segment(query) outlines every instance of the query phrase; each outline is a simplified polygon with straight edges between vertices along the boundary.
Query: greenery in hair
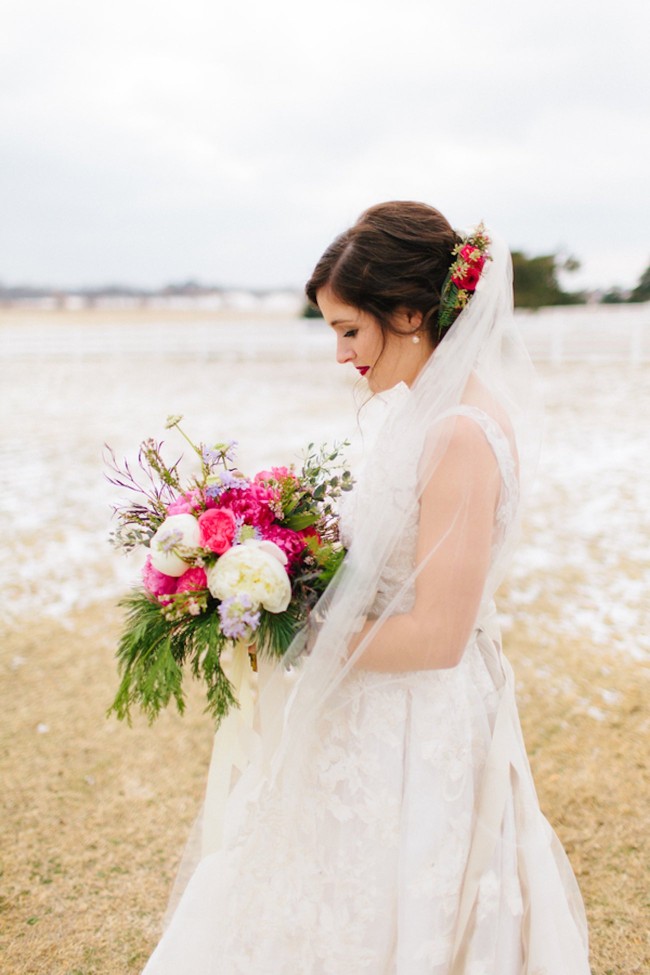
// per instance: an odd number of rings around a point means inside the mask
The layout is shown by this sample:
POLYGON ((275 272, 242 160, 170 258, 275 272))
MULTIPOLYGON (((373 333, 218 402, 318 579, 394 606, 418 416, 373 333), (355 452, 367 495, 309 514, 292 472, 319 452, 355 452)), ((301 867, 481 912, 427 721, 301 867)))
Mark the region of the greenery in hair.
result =
POLYGON ((492 260, 487 248, 491 243, 482 221, 471 234, 464 238, 454 247, 452 254, 455 258, 443 283, 440 306, 437 319, 437 334, 439 341, 452 325, 470 300, 476 288, 486 260, 492 260))

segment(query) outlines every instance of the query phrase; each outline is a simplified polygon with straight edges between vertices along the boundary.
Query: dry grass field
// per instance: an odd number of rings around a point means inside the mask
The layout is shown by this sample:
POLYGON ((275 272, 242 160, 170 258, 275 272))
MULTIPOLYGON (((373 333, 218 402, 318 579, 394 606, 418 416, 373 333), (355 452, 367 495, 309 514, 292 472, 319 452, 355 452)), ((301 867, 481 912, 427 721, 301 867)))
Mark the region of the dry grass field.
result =
MULTIPOLYGON (((65 625, 45 621, 7 634, 3 647, 0 710, 2 714, 2 880, 0 968, 4 975, 129 975, 140 971, 155 941, 178 859, 201 798, 212 733, 196 694, 184 719, 166 713, 153 728, 138 720, 131 729, 102 717, 114 683, 113 650, 120 620, 111 606, 100 604, 70 618, 65 625)), ((540 646, 535 634, 514 625, 508 636, 509 653, 517 674, 522 721, 542 806, 564 843, 581 885, 590 919, 593 975, 638 975, 649 970, 650 956, 647 933, 650 844, 650 772, 648 758, 648 670, 628 658, 586 655, 581 643, 567 641, 540 646), (605 719, 594 719, 589 709, 601 706, 604 687, 611 703, 605 719)))
MULTIPOLYGON (((131 729, 103 716, 116 686, 114 651, 121 621, 114 597, 126 583, 105 555, 107 489, 101 486, 100 448, 105 438, 124 450, 172 411, 186 412, 203 437, 221 397, 230 404, 229 416, 247 418, 240 436, 251 444, 245 465, 281 458, 287 430, 299 445, 313 428, 316 437, 341 419, 331 397, 347 398, 350 386, 325 365, 312 372, 286 364, 268 371, 262 362, 182 361, 139 362, 121 355, 86 357, 18 354, 0 392, 0 408, 13 422, 0 431, 0 503, 8 528, 0 538, 4 622, 0 647, 0 972, 4 975, 137 975, 155 944, 178 861, 201 800, 211 747, 211 729, 198 693, 192 693, 187 715, 166 714, 151 728, 137 719, 131 729), (271 426, 260 431, 255 424, 262 414, 271 426)), ((650 657, 650 528, 647 417, 650 412, 650 365, 548 365, 541 368, 548 406, 546 445, 523 546, 501 596, 506 650, 515 669, 522 722, 542 807, 567 849, 584 895, 589 918, 593 975, 639 975, 650 971, 650 773, 648 756, 650 657)))

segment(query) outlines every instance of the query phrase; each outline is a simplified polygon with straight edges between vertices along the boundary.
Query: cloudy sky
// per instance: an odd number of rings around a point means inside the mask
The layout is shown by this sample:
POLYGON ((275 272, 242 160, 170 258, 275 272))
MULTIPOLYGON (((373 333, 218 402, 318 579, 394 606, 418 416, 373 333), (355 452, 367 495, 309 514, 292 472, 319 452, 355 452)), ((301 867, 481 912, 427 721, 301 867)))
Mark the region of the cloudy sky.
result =
POLYGON ((439 207, 457 228, 484 219, 514 247, 533 253, 559 251, 579 257, 583 266, 567 286, 631 285, 650 261, 650 127, 648 118, 650 7, 646 0, 621 0, 605 6, 589 0, 465 0, 464 4, 438 0, 182 0, 19 0, 3 8, 0 43, 0 282, 72 286, 117 282, 153 286, 189 278, 232 286, 300 286, 324 247, 368 205, 384 199, 421 199, 439 207))

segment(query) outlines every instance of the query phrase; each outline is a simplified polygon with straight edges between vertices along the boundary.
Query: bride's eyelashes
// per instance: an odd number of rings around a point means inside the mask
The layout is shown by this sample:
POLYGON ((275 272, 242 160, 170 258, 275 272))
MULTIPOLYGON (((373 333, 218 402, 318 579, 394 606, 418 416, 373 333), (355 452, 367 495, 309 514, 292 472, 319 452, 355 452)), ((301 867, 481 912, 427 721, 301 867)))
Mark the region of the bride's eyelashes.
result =
POLYGON ((344 338, 355 338, 358 333, 358 329, 351 329, 344 333, 344 338))

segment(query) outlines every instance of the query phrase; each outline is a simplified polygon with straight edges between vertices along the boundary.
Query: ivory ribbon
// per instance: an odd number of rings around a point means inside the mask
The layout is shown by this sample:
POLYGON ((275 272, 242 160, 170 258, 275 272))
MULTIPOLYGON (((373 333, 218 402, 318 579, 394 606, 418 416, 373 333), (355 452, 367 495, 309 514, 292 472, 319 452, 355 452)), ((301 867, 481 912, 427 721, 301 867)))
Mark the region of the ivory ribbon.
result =
POLYGON ((222 668, 233 686, 240 708, 233 707, 222 721, 215 736, 207 783, 202 826, 202 857, 221 849, 223 836, 224 816, 227 800, 233 784, 233 775, 244 771, 250 755, 254 736, 253 723, 257 693, 257 678, 251 665, 247 644, 238 641, 232 652, 232 659, 228 660, 225 653, 221 657, 222 668))
POLYGON ((493 602, 479 617, 476 639, 483 651, 485 661, 497 685, 501 683, 501 693, 491 743, 484 770, 482 788, 479 795, 475 826, 464 877, 458 911, 450 975, 461 975, 465 970, 465 952, 468 946, 467 934, 476 905, 481 877, 489 866, 500 835, 501 825, 509 791, 512 746, 514 695, 511 672, 500 652, 501 639, 495 606, 493 602))

